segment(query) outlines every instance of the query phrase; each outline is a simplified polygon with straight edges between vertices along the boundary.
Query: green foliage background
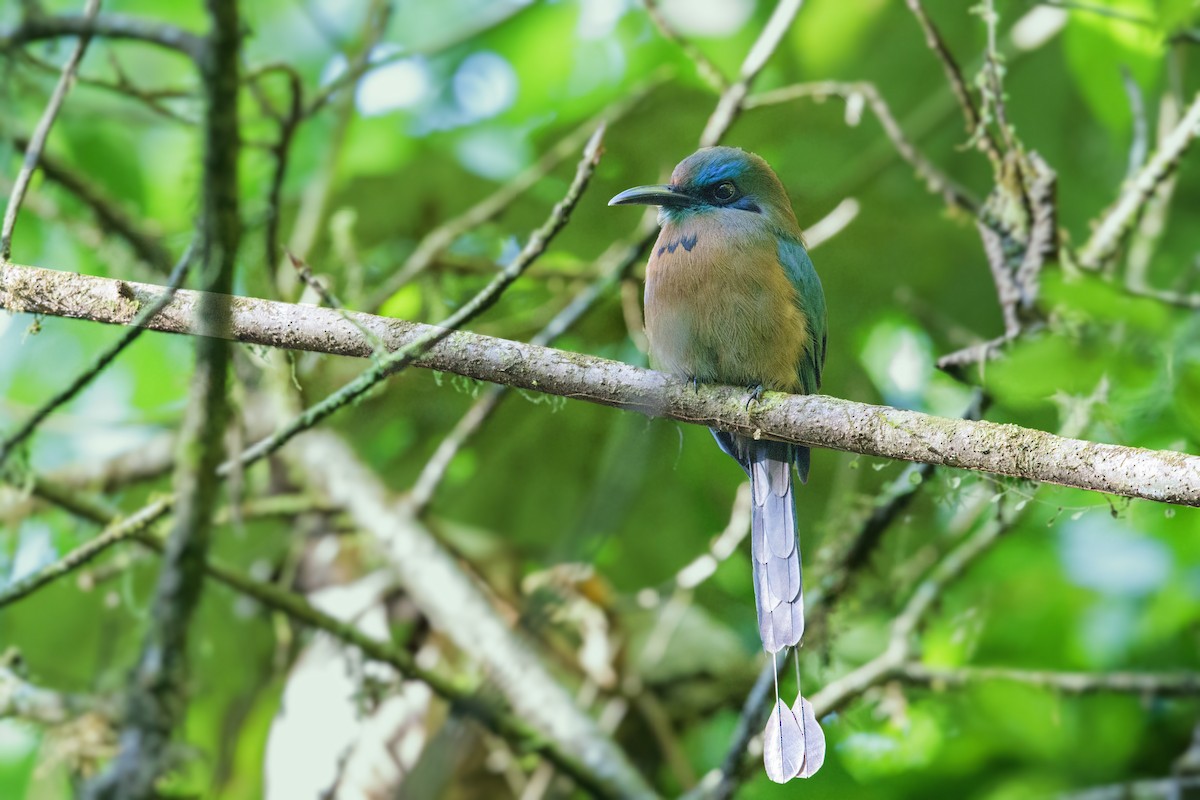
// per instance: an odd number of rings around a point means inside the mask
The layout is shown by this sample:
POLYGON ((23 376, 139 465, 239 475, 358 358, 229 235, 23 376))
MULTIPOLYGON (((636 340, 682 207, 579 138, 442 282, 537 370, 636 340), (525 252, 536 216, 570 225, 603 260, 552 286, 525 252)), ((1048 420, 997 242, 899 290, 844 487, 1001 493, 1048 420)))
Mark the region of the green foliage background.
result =
MULTIPOLYGON (((661 37, 638 5, 622 0, 520 3, 444 0, 398 4, 383 41, 422 82, 407 106, 368 115, 362 97, 336 151, 338 99, 297 133, 283 190, 285 240, 304 192, 329 175, 333 192, 309 262, 353 308, 396 269, 424 233, 484 197, 601 109, 658 80, 634 110, 609 127, 600 172, 552 251, 472 328, 508 338, 528 338, 588 281, 590 266, 608 244, 633 230, 637 212, 604 205, 621 188, 656 181, 693 149, 716 98, 681 51, 661 37)), ((980 494, 1019 509, 1020 523, 944 596, 922 639, 925 663, 1094 672, 1200 670, 1200 516, 1196 511, 939 470, 889 532, 851 594, 809 639, 803 658, 807 693, 878 653, 891 620, 929 564, 956 540, 957 513, 980 494)), ((521 598, 521 578, 564 562, 589 562, 611 591, 610 624, 634 644, 652 622, 634 601, 640 589, 663 586, 725 526, 740 473, 701 429, 578 403, 514 396, 453 464, 433 506, 431 523, 506 598, 521 598)), ((849 121, 845 102, 831 97, 745 112, 724 141, 762 154, 786 182, 802 225, 811 225, 849 196, 861 209, 848 228, 813 253, 831 309, 827 394, 956 415, 967 406, 968 388, 933 369, 936 356, 1003 331, 993 286, 974 223, 922 187, 869 112, 849 121)), ((1103 694, 1081 697, 990 681, 961 690, 882 686, 825 720, 831 757, 816 779, 783 789, 754 770, 739 797, 1022 798, 1170 773, 1200 716, 1197 700, 1103 694)), ((987 418, 1056 431, 1069 414, 1087 413, 1083 438, 1200 453, 1200 314, 1125 292, 1123 259, 1109 278, 1052 270, 1044 279, 1051 324, 972 376, 995 399, 987 418)), ((1077 246, 1126 179, 1133 121, 1121 71, 1126 68, 1144 96, 1153 141, 1163 100, 1189 101, 1200 86, 1200 44, 1169 39, 1200 24, 1193 0, 1091 0, 1040 46, 1022 50, 1009 34, 1036 4, 998 1, 1009 115, 1019 136, 1057 171, 1062 228, 1077 246)), ((754 87, 757 91, 804 80, 871 80, 921 151, 980 197, 992 187, 989 163, 970 145, 940 66, 902 2, 810 0, 754 87)), ((173 781, 179 792, 230 799, 260 796, 265 739, 299 641, 281 639, 282 623, 220 587, 209 587, 195 627, 187 760, 173 781)), ((84 81, 71 94, 48 148, 181 252, 197 209, 198 130, 84 81)), ((697 590, 686 627, 649 677, 696 775, 719 763, 759 661, 746 553, 737 553, 697 590)), ((137 558, 92 590, 68 579, 0 612, 0 643, 18 647, 32 682, 70 692, 118 692, 137 651, 156 572, 153 560, 137 558)), ((149 334, 38 434, 28 460, 36 472, 107 458, 180 426, 192 352, 186 339, 149 334)), ((410 370, 331 422, 391 488, 403 493, 480 388, 465 381, 410 370)), ((489 264, 508 258, 567 188, 569 162, 538 183, 495 220, 458 240, 444 261, 384 304, 392 315, 434 322, 484 285, 489 264)), ((84 322, 0 317, 0 417, 12 428, 121 332, 84 322)), ((244 2, 247 65, 287 61, 315 88, 359 38, 365 2, 244 2)), ((16 231, 14 261, 92 274, 160 282, 61 188, 40 181, 16 231)), ((881 489, 904 465, 820 451, 799 501, 807 580, 818 585, 881 489)), ((73 763, 59 733, 0 719, 0 797, 71 797, 73 763)), ((1146 276, 1152 286, 1186 293, 1200 288, 1200 155, 1181 162, 1169 216, 1146 276)), ((243 193, 249 223, 237 279, 240 293, 274 297, 262 236, 273 156, 261 147, 276 131, 244 91, 243 193)), ((94 527, 45 508, 35 516, 6 515, 0 545, 0 587, 94 535, 94 527)), ((668 16, 729 76, 771 13, 771 3, 740 0, 668 16), (713 16, 719 30, 688 29, 713 16)), ((260 576, 275 576, 303 550, 305 530, 286 519, 257 519, 220 528, 216 555, 260 576)), ((196 75, 184 60, 144 45, 96 40, 81 74, 113 81, 117 63, 138 86, 196 91, 196 75)), ((0 74, 0 134, 27 132, 38 118, 55 76, 13 57, 0 74)), ((615 295, 600 303, 559 346, 644 365, 615 295)), ((987 29, 966 2, 931 0, 926 6, 971 81, 981 69, 987 29)), ((354 375, 362 364, 307 356, 295 359, 307 399, 316 400, 354 375)), ((206 24, 199 3, 110 0, 103 9, 165 20, 196 31, 206 24)), ((636 718, 619 737, 664 793, 682 788, 636 718)), ((126 510, 170 486, 166 476, 111 495, 126 510)), ((6 136, 0 144, 4 177, 15 176, 21 154, 6 136)), ((460 782, 449 796, 495 796, 480 777, 460 782)), ((26 51, 59 63, 70 44, 29 46, 26 51)), ((261 466, 246 476, 250 492, 262 491, 272 480, 261 466)), ((187 96, 165 104, 194 119, 200 104, 187 96)), ((253 386, 255 354, 246 349, 238 378, 253 386)), ((19 3, 0 7, 0 29, 18 22, 19 3)), ((268 96, 283 103, 283 81, 265 80, 268 96)), ((46 2, 47 11, 77 12, 74 3, 46 2)))

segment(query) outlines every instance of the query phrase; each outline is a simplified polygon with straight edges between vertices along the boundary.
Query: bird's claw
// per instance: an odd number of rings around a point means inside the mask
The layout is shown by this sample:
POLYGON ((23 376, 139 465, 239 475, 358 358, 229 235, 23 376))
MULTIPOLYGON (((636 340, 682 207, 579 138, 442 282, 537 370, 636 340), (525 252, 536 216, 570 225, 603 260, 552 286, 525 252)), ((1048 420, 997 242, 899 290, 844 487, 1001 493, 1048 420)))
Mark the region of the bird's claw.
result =
POLYGON ((764 392, 764 388, 762 384, 758 384, 753 386, 747 387, 750 393, 745 405, 745 410, 749 411, 751 405, 759 400, 764 392))

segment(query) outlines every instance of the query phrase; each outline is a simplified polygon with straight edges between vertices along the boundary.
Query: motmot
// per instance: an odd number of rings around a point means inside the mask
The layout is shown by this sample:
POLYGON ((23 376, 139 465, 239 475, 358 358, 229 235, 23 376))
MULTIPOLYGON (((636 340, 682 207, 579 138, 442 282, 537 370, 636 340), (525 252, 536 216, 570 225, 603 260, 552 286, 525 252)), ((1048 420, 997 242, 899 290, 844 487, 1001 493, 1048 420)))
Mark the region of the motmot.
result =
MULTIPOLYGON (((708 147, 691 154, 676 166, 667 185, 638 186, 612 197, 609 205, 636 204, 659 206, 660 231, 646 269, 644 310, 651 365, 689 381, 747 386, 755 398, 764 390, 813 394, 820 389, 827 344, 825 297, 785 188, 770 166, 759 156, 733 147, 708 147)), ((719 446, 739 463, 750 479, 752 490, 751 529, 752 571, 760 640, 770 654, 800 643, 804 628, 804 608, 797 518, 794 503, 792 469, 803 484, 808 478, 811 454, 807 447, 712 430, 719 446)), ((782 779, 813 773, 819 764, 803 766, 803 710, 798 702, 792 721, 799 715, 800 746, 782 770, 782 779)), ((788 761, 788 731, 783 731, 783 761, 788 761)), ((772 715, 772 724, 789 725, 772 715)), ((777 699, 777 711, 788 711, 777 699)))

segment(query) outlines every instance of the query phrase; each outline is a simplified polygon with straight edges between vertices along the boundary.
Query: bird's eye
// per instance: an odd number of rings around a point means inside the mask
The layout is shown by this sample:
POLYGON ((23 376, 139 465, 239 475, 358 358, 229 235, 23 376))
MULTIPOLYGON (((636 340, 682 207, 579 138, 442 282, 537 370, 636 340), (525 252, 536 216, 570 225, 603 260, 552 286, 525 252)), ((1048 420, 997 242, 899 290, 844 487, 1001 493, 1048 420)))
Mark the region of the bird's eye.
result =
POLYGON ((717 185, 712 191, 713 197, 720 202, 727 202, 733 200, 737 194, 737 190, 734 184, 728 180, 717 185))

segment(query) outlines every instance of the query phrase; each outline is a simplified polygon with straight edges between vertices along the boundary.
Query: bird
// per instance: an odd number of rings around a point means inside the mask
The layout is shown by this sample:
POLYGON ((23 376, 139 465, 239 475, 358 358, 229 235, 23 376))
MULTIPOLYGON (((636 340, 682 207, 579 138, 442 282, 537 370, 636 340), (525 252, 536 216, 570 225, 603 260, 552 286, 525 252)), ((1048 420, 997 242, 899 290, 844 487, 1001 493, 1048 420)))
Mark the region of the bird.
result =
MULTIPOLYGON (((807 394, 819 392, 827 347, 826 304, 822 286, 807 249, 784 185, 763 158, 739 148, 720 146, 700 149, 675 166, 669 184, 638 186, 616 194, 608 205, 657 205, 660 230, 647 264, 644 303, 645 327, 651 366, 694 383, 717 383, 746 387, 754 400, 765 390, 807 394)), ((772 655, 800 643, 804 629, 802 574, 792 471, 805 484, 810 470, 810 450, 804 446, 712 430, 719 447, 738 462, 749 478, 752 490, 751 527, 752 574, 760 639, 764 650, 772 655)), ((776 710, 767 726, 782 726, 777 768, 772 775, 770 738, 767 743, 768 775, 778 780, 816 772, 812 762, 818 746, 804 744, 805 720, 813 716, 802 697, 793 710, 783 705, 776 690, 776 710), (789 728, 797 722, 801 741, 797 744, 789 728)), ((819 749, 823 761, 823 733, 819 749)))

